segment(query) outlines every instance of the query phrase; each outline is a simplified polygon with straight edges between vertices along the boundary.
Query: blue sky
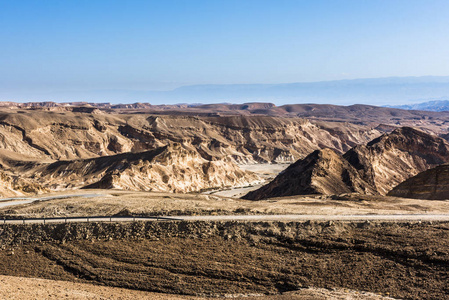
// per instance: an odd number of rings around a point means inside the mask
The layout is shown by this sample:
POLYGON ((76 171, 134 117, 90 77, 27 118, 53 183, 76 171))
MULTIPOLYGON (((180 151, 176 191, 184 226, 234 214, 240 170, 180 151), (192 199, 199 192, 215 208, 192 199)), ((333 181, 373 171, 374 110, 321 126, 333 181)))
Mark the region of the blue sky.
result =
POLYGON ((26 1, 20 0, 0 1, 0 92, 13 98, 23 92, 37 93, 42 92, 101 89, 163 90, 191 84, 268 83, 279 83, 398 76, 449 75, 449 0, 350 0, 278 1, 249 0, 165 1, 42 0, 26 1))

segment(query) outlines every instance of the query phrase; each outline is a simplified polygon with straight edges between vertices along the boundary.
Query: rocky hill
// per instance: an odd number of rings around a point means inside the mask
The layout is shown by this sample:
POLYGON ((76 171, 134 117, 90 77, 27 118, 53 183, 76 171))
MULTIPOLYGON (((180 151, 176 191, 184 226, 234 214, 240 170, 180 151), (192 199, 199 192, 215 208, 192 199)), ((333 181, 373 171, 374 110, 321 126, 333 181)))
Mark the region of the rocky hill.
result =
POLYGON ((449 145, 445 140, 411 128, 403 127, 375 139, 365 145, 359 145, 349 150, 342 156, 336 154, 329 150, 315 152, 304 159, 298 161, 276 177, 273 181, 259 189, 244 196, 245 199, 259 200, 272 197, 302 194, 335 194, 351 192, 355 192, 367 194, 374 193, 385 195, 395 186, 412 176, 443 163, 449 162, 449 145))
POLYGON ((357 170, 346 161, 341 155, 330 149, 325 149, 321 150, 316 150, 305 158, 291 165, 278 176, 270 183, 255 191, 249 193, 243 198, 253 200, 290 195, 323 194, 334 194, 349 193, 353 192, 369 194, 377 194, 376 190, 369 184, 363 180, 357 170))
POLYGON ((449 199, 449 165, 445 164, 420 173, 406 180, 391 190, 388 194, 390 196, 419 199, 436 200, 445 200, 449 199))
MULTIPOLYGON (((235 163, 293 162, 320 148, 332 148, 341 153, 360 143, 364 143, 381 134, 378 130, 355 124, 342 125, 326 122, 315 123, 299 118, 284 118, 261 116, 236 116, 218 117, 171 115, 122 114, 82 111, 47 110, 26 108, 22 110, 0 111, 0 170, 12 176, 19 176, 30 179, 32 183, 52 189, 81 187, 93 184, 98 187, 111 187, 138 190, 189 191, 250 183, 254 181, 235 166, 235 163), (146 174, 130 169, 112 172, 94 170, 88 174, 79 174, 85 163, 107 161, 108 164, 115 164, 113 160, 132 159, 174 143, 181 144, 183 149, 191 151, 198 161, 202 161, 201 165, 194 165, 207 174, 216 172, 216 169, 226 170, 224 179, 214 175, 207 179, 199 172, 198 179, 190 178, 183 180, 176 176, 173 183, 164 182, 165 176, 177 170, 158 167, 157 174, 163 174, 160 179, 154 180, 146 178, 154 173, 155 166, 150 162, 152 170, 146 174), (52 169, 62 165, 71 168, 70 172, 53 173, 47 166, 53 162, 52 169), (183 181, 196 185, 194 187, 181 187, 183 181)), ((175 151, 166 165, 175 164, 177 160, 175 151)), ((62 108, 48 103, 44 107, 51 108, 62 108)), ((4 196, 12 194, 4 192, 4 196)))
POLYGON ((68 161, 60 161, 39 167, 32 172, 32 178, 46 187, 53 190, 76 188, 95 188, 108 189, 113 188, 127 190, 178 192, 182 193, 199 191, 205 189, 247 185, 260 179, 252 172, 242 170, 229 159, 207 160, 200 156, 196 150, 186 148, 178 144, 172 144, 154 150, 137 153, 128 153, 89 159, 83 159, 68 161))
POLYGON ((404 127, 395 130, 389 134, 382 135, 365 145, 360 145, 353 148, 344 154, 344 158, 359 171, 363 179, 375 187, 380 194, 384 195, 394 187, 408 178, 430 168, 444 163, 449 162, 449 145, 445 140, 412 128, 404 127))
POLYGON ((272 103, 256 102, 237 104, 222 103, 218 104, 189 104, 155 105, 148 103, 116 104, 106 103, 70 102, 65 103, 49 102, 32 102, 28 103, 0 102, 0 109, 8 113, 25 112, 35 112, 42 111, 59 113, 77 112, 97 114, 141 114, 191 116, 260 116, 299 118, 305 118, 316 120, 347 122, 375 126, 381 123, 399 126, 411 126, 423 129, 427 128, 439 133, 444 133, 449 126, 446 122, 449 117, 449 111, 438 112, 434 111, 412 110, 356 104, 347 106, 324 104, 290 104, 278 106, 272 103))

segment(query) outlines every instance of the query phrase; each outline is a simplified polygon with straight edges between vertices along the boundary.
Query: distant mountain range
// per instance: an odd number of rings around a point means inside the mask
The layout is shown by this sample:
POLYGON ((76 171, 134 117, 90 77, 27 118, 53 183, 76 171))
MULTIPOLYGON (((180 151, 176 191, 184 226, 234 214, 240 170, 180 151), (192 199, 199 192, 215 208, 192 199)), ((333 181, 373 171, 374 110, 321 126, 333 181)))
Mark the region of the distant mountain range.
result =
POLYGON ((14 101, 18 102, 41 101, 70 102, 76 101, 95 102, 127 103, 142 102, 154 104, 199 103, 215 103, 272 102, 278 105, 296 103, 312 103, 345 105, 358 104, 381 105, 399 105, 416 102, 422 99, 449 99, 449 76, 428 76, 424 77, 397 77, 347 80, 277 84, 246 84, 214 85, 197 85, 181 87, 168 91, 134 90, 99 90, 67 91, 40 93, 14 91, 5 86, 0 86, 0 101, 14 101))
POLYGON ((421 103, 406 105, 386 105, 385 107, 395 108, 409 110, 433 111, 439 112, 444 111, 449 111, 449 100, 436 100, 434 101, 430 101, 421 103))

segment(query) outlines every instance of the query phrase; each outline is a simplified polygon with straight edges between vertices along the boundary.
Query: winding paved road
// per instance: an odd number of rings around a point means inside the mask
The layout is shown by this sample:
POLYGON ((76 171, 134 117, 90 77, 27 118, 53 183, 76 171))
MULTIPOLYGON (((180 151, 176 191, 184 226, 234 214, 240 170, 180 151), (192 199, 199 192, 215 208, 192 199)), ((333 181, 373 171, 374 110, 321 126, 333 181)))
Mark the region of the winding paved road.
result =
POLYGON ((365 215, 235 215, 201 216, 174 216, 134 217, 106 216, 84 217, 52 218, 18 219, 13 219, 0 220, 0 224, 30 224, 41 223, 39 224, 58 223, 87 222, 122 222, 145 221, 306 221, 310 220, 317 221, 388 221, 392 222, 399 221, 449 221, 449 214, 405 214, 377 215, 367 214, 365 215))

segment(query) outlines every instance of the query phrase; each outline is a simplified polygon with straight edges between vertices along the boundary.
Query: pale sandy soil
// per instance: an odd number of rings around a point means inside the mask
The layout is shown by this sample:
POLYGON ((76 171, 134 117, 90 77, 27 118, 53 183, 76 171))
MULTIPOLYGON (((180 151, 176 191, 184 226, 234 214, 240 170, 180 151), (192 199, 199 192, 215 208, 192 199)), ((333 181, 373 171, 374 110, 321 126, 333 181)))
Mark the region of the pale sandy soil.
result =
POLYGON ((291 164, 282 163, 280 164, 251 164, 239 165, 240 168, 245 170, 254 172, 269 177, 276 175, 288 167, 291 164))
POLYGON ((198 298, 183 296, 154 293, 112 287, 98 286, 90 284, 69 282, 65 281, 58 281, 42 279, 7 276, 0 275, 0 299, 15 299, 19 300, 28 299, 93 299, 97 300, 116 299, 150 299, 159 300, 198 299, 198 298))
MULTIPOLYGON (((348 199, 335 200, 328 197, 318 196, 296 196, 257 201, 253 201, 215 196, 216 195, 186 194, 156 193, 152 192, 132 192, 109 190, 88 190, 89 194, 102 194, 99 196, 90 198, 78 197, 62 199, 56 199, 45 201, 36 201, 32 203, 1 208, 0 215, 32 217, 96 216, 100 215, 107 216, 118 214, 127 215, 217 215, 277 214, 281 215, 292 214, 319 215, 352 215, 375 214, 449 214, 449 201, 408 199, 391 197, 369 196, 354 196, 348 199)), ((85 190, 72 190, 65 194, 86 194, 85 190)), ((60 195, 64 193, 54 193, 50 195, 60 195)))
MULTIPOLYGON (((97 300, 116 299, 130 299, 134 300, 139 299, 169 300, 194 299, 208 299, 201 297, 195 297, 174 295, 155 293, 125 289, 112 287, 100 286, 90 284, 32 278, 17 277, 0 275, 0 299, 10 300, 37 299, 35 300, 48 299, 93 299, 97 300)), ((312 299, 371 299, 393 299, 371 293, 354 291, 346 289, 334 289, 330 290, 318 288, 309 288, 298 291, 286 293, 282 295, 264 296, 236 295, 228 295, 228 298, 236 298, 257 300, 260 299, 281 300, 312 299)))
POLYGON ((266 184, 266 182, 263 183, 250 185, 250 186, 241 187, 225 189, 221 190, 212 191, 204 193, 205 194, 215 195, 217 196, 235 198, 239 198, 254 190, 256 190, 266 184))

